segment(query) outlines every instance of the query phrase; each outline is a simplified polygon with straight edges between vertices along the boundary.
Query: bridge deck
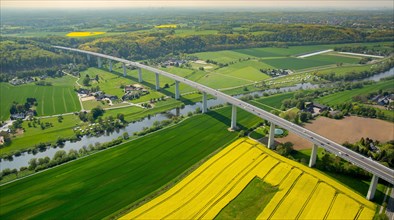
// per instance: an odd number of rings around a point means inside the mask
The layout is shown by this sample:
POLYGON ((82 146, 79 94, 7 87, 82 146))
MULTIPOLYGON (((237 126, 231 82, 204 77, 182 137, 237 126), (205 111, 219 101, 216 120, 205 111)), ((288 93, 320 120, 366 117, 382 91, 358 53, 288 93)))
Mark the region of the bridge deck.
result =
POLYGON ((59 46, 53 46, 54 48, 83 53, 124 63, 153 72, 186 84, 205 93, 210 94, 244 110, 261 118, 267 120, 300 136, 308 140, 334 154, 379 177, 394 185, 394 170, 391 169, 377 162, 367 158, 364 156, 313 132, 277 116, 243 101, 206 86, 170 73, 136 62, 99 53, 87 51, 71 48, 59 46))

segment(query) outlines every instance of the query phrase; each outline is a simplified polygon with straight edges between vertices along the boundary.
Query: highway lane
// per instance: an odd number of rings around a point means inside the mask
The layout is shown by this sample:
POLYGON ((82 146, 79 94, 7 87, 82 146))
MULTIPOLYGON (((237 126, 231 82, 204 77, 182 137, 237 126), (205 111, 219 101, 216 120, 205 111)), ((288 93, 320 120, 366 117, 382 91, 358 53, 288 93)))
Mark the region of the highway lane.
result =
POLYGON ((229 103, 245 110, 261 118, 269 121, 280 127, 284 128, 308 140, 334 154, 379 177, 387 181, 392 184, 394 184, 394 170, 391 169, 377 162, 363 156, 343 146, 332 141, 313 132, 277 116, 243 101, 206 86, 200 84, 173 74, 142 64, 135 62, 103 54, 71 48, 58 46, 53 46, 54 48, 77 52, 91 55, 120 62, 153 72, 186 84, 194 88, 217 97, 229 103))

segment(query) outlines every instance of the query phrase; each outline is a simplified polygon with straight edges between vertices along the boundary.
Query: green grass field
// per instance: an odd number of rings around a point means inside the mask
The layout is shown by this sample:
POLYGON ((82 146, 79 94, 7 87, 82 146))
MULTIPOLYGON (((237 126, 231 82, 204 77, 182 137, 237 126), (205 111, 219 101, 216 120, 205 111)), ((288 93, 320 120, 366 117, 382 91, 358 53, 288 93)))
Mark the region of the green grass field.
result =
POLYGON ((238 196, 224 207, 215 218, 216 220, 225 219, 256 219, 257 217, 262 211, 273 197, 278 190, 278 188, 266 183, 256 176, 243 190, 238 196))
POLYGON ((317 55, 305 58, 305 59, 313 61, 323 61, 331 63, 329 64, 345 63, 354 64, 358 64, 361 58, 357 57, 341 56, 337 55, 334 53, 331 53, 327 54, 317 55))
POLYGON ((22 104, 26 102, 26 98, 33 97, 37 99, 38 105, 36 111, 39 116, 59 114, 78 111, 80 110, 80 104, 77 95, 73 90, 73 86, 58 85, 57 86, 55 82, 52 86, 38 86, 34 84, 26 84, 17 86, 13 86, 7 83, 0 83, 0 97, 1 101, 0 106, 0 114, 1 120, 5 120, 9 118, 9 110, 13 102, 15 101, 22 104))
POLYGON ((338 76, 349 74, 350 74, 353 72, 359 72, 363 71, 368 70, 374 66, 375 65, 364 65, 360 66, 344 66, 332 68, 327 69, 323 70, 318 70, 317 72, 317 76, 322 76, 324 75, 333 73, 338 76))
POLYGON ((204 52, 192 54, 193 56, 197 56, 200 59, 205 61, 208 59, 213 60, 220 63, 226 63, 239 61, 239 59, 241 59, 250 57, 252 57, 246 54, 239 53, 235 51, 227 50, 223 50, 225 51, 208 52, 204 52))
POLYGON ((260 99, 248 101, 249 103, 253 105, 269 112, 273 111, 271 110, 276 110, 281 111, 281 109, 282 101, 285 99, 292 98, 294 93, 285 93, 281 94, 273 95, 272 96, 260 98, 260 99))
POLYGON ((240 78, 227 77, 217 74, 206 74, 204 77, 200 78, 197 82, 199 83, 215 89, 227 88, 230 87, 239 86, 252 83, 254 82, 240 78))
POLYGON ((324 60, 314 60, 312 61, 307 59, 290 57, 288 58, 283 58, 267 59, 263 60, 263 62, 269 65, 279 69, 284 69, 297 70, 310 68, 315 67, 324 66, 329 65, 334 63, 324 60))
POLYGON ((280 109, 282 104, 282 102, 284 99, 288 99, 293 97, 294 93, 292 92, 290 93, 285 93, 274 95, 268 97, 264 97, 254 101, 262 104, 267 105, 273 108, 280 109))
POLYGON ((267 69, 271 68, 272 69, 273 67, 261 62, 259 62, 255 60, 251 60, 251 61, 238 62, 234 64, 227 67, 221 68, 214 72, 216 73, 225 74, 223 75, 230 76, 240 78, 253 81, 259 81, 270 78, 269 76, 261 72, 260 69, 267 69))
POLYGON ((262 48, 257 48, 245 49, 235 50, 233 51, 251 56, 263 58, 266 57, 281 57, 292 56, 300 54, 304 54, 322 50, 328 49, 332 47, 331 45, 312 45, 310 46, 293 46, 286 48, 276 48, 272 47, 262 48))
POLYGON ((316 101, 320 103, 331 105, 336 105, 338 104, 347 102, 352 101, 352 97, 359 95, 366 94, 377 91, 381 89, 383 90, 393 88, 394 80, 388 80, 390 81, 385 81, 379 82, 375 84, 365 86, 362 88, 358 89, 348 90, 328 95, 317 99, 316 101))
MULTIPOLYGON (((52 218, 63 219, 83 219, 92 218, 96 219, 110 216, 164 186, 202 159, 221 147, 233 141, 237 133, 226 131, 230 123, 229 115, 232 109, 228 107, 202 115, 198 115, 178 125, 125 144, 35 175, 0 187, 1 194, 0 201, 0 216, 4 219, 21 219, 25 218, 46 219, 52 218)), ((239 109, 238 114, 239 126, 249 127, 259 122, 257 118, 239 109)))
POLYGON ((20 135, 13 137, 10 145, 2 148, 0 148, 0 155, 8 154, 14 151, 28 148, 40 143, 47 142, 55 142, 59 137, 66 138, 70 137, 74 135, 73 128, 82 123, 77 115, 63 115, 63 122, 58 122, 57 117, 46 118, 39 120, 44 123, 48 122, 53 124, 53 127, 47 128, 43 130, 41 129, 40 125, 36 125, 36 127, 29 127, 27 122, 23 122, 24 133, 20 135))

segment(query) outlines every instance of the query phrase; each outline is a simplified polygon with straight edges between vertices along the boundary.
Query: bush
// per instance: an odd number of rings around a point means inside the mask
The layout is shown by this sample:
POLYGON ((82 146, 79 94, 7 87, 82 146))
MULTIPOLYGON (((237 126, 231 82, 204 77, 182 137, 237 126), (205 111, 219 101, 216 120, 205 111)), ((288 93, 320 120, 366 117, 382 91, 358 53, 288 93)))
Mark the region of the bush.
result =
POLYGON ((125 140, 129 139, 129 134, 126 132, 124 132, 123 135, 123 139, 125 140))

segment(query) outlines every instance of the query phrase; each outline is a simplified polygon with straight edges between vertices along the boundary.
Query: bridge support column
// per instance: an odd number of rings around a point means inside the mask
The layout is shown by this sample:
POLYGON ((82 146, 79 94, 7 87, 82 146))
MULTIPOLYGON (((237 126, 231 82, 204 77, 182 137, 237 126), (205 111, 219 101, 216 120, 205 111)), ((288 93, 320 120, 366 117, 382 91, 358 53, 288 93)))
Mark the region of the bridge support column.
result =
POLYGON ((316 161, 318 147, 315 143, 314 146, 313 145, 312 150, 309 163, 309 167, 313 167, 315 165, 316 161))
POLYGON ((179 81, 175 81, 175 98, 177 101, 180 97, 179 86, 179 81))
POLYGON ((160 88, 159 75, 158 73, 155 73, 156 81, 156 90, 159 90, 160 88))
POLYGON ((237 107, 234 105, 232 105, 232 112, 231 121, 231 125, 230 129, 232 130, 236 130, 237 129, 236 125, 237 111, 237 107))
POLYGON ((87 54, 87 60, 90 61, 90 54, 87 54))
POLYGON ((207 113, 207 95, 204 91, 202 94, 203 94, 202 105, 202 113, 207 113))
POLYGON ((112 62, 113 61, 109 60, 109 71, 112 72, 113 66, 112 67, 112 62))
POLYGON ((372 200, 373 199, 375 194, 378 181, 378 176, 374 175, 373 175, 370 185, 366 198, 369 200, 372 200))
POLYGON ((274 144, 275 128, 275 124, 271 122, 270 127, 270 129, 267 147, 270 149, 273 149, 274 148, 274 144))
POLYGON ((101 68, 102 66, 102 62, 100 57, 96 58, 98 59, 98 68, 101 68))
POLYGON ((123 74, 125 78, 127 74, 127 69, 125 63, 122 63, 123 70, 123 74))
POLYGON ((140 82, 144 81, 142 79, 142 73, 141 68, 138 68, 138 82, 142 83, 140 82))

